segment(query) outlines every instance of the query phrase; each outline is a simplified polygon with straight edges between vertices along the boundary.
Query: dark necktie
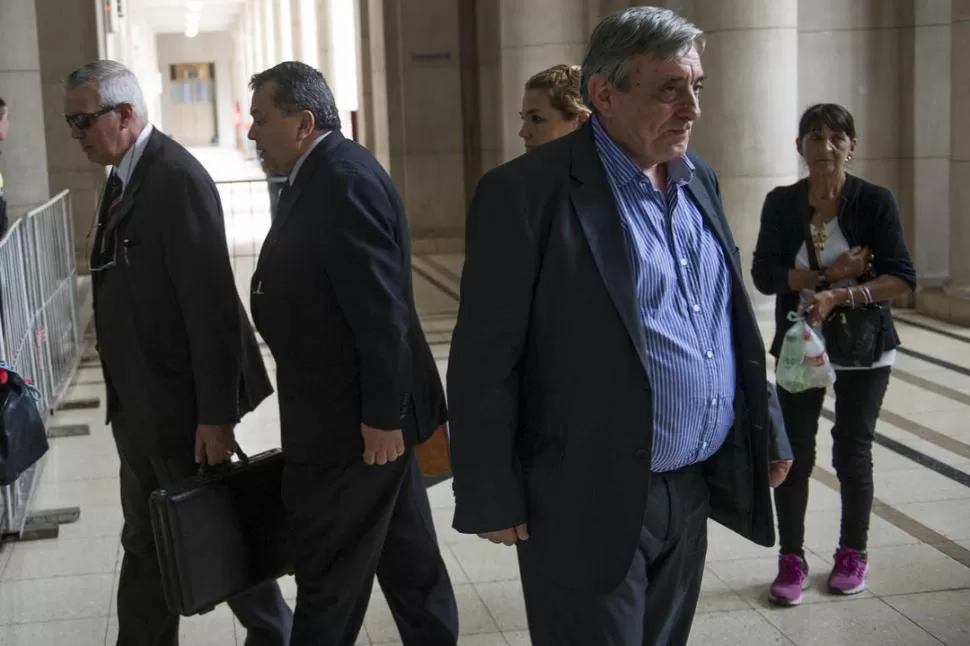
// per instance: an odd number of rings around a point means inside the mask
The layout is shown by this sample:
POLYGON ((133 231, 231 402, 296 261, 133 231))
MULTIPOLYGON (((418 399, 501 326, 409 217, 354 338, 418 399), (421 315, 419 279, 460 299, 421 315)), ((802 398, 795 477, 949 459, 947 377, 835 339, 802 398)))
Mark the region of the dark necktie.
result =
POLYGON ((105 223, 107 219, 113 209, 121 199, 123 192, 123 183, 115 171, 112 171, 107 181, 102 205, 101 224, 105 223))
POLYGON ((103 253, 106 241, 104 233, 112 211, 122 197, 124 185, 120 178, 115 171, 112 171, 107 181, 101 207, 101 211, 99 215, 97 236, 101 243, 99 246, 103 253))

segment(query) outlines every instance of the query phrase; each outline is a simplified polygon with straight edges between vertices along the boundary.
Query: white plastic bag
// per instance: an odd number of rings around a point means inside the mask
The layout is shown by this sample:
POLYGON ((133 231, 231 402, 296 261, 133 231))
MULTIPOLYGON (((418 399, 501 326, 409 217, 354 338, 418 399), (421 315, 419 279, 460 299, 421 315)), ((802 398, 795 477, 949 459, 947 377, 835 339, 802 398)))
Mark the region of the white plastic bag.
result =
POLYGON ((821 338, 801 316, 794 313, 788 317, 795 322, 785 334, 776 369, 776 384, 790 393, 797 393, 816 388, 827 388, 836 382, 836 373, 830 362, 821 338))

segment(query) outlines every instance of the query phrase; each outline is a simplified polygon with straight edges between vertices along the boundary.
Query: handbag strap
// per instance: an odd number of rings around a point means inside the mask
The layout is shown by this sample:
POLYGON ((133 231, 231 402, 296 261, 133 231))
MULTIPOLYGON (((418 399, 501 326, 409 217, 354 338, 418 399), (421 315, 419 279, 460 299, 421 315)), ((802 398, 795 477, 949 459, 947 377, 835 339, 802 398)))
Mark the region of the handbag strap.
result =
POLYGON ((812 270, 818 272, 820 269, 820 263, 816 253, 811 227, 811 220, 816 209, 809 204, 807 212, 803 217, 803 233, 809 265, 812 270))

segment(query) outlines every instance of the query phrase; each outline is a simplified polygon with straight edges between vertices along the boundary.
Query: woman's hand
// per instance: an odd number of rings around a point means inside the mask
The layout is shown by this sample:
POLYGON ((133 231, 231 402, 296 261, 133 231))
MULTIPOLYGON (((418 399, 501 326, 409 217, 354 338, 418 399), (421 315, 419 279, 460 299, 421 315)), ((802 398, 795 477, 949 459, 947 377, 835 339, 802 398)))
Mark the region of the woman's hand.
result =
POLYGON ((847 297, 847 293, 845 289, 836 289, 834 290, 827 290, 815 293, 809 301, 804 304, 803 311, 809 324, 814 326, 826 320, 831 314, 835 308, 845 303, 847 297))
POLYGON ((857 278, 867 272, 871 266, 871 254, 869 248, 857 246, 843 253, 827 268, 826 273, 829 282, 835 282, 850 278, 857 278))

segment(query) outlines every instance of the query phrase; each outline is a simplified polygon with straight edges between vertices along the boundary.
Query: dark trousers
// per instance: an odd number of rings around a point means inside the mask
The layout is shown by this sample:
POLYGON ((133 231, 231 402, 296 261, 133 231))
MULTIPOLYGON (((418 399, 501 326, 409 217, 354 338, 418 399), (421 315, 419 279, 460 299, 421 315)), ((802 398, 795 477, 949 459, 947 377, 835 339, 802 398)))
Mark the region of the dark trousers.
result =
POLYGON ((544 556, 530 552, 528 541, 518 547, 521 576, 530 633, 533 646, 677 646, 687 643, 700 591, 706 556, 709 507, 708 489, 699 464, 675 472, 653 474, 638 547, 625 579, 616 589, 604 594, 577 587, 566 588, 549 579, 539 562, 544 556))
MULTIPOLYGON (((887 367, 868 370, 840 370, 834 385, 835 400, 835 423, 832 430, 833 442, 833 465, 840 483, 842 504, 840 545, 861 551, 866 551, 871 509, 873 500, 872 449, 877 419, 889 381, 891 368, 887 367)), ((818 389, 792 394, 779 387, 778 395, 794 457, 792 466, 786 480, 774 492, 779 529, 781 553, 804 555, 805 516, 809 493, 809 480, 816 461, 816 438, 825 391, 818 389)))
MULTIPOLYGON (((151 456, 138 449, 135 440, 137 429, 127 427, 122 416, 114 416, 112 426, 121 461, 120 480, 124 525, 122 535, 124 554, 118 586, 117 608, 119 625, 118 646, 178 646, 179 617, 168 610, 163 593, 148 505, 151 492, 187 478, 197 472, 192 445, 177 455, 151 456)), ((275 581, 261 585, 229 602, 230 607, 247 631, 245 646, 287 646, 292 624, 292 615, 275 581)))
POLYGON ((287 461, 284 467, 283 500, 291 516, 295 573, 298 591, 291 646, 353 646, 361 628, 376 574, 405 646, 455 646, 458 636, 458 608, 450 580, 438 548, 428 497, 412 451, 394 462, 383 466, 369 466, 360 461, 338 466, 309 465, 287 461))

